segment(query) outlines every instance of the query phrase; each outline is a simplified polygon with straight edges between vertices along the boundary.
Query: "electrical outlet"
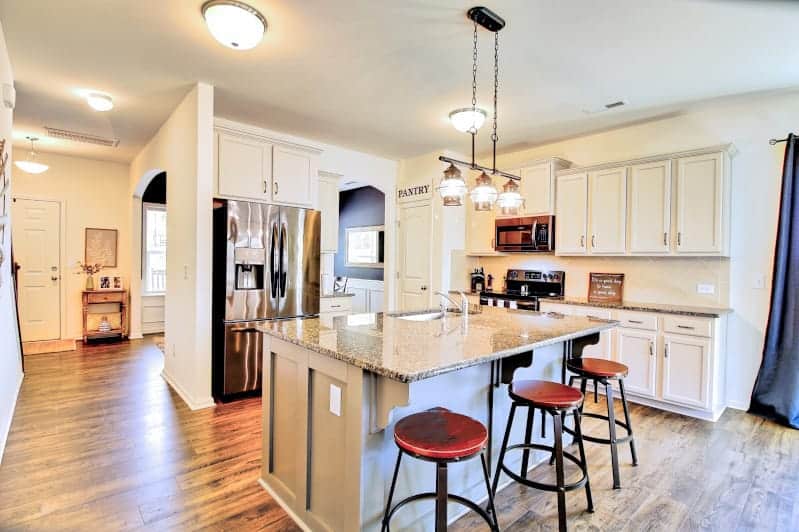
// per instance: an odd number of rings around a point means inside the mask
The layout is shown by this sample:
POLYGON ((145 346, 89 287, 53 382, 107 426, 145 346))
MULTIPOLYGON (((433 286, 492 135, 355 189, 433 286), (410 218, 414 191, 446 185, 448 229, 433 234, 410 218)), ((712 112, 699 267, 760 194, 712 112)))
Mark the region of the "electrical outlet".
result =
POLYGON ((711 284, 703 283, 698 283, 696 289, 698 294, 702 294, 709 295, 715 294, 715 285, 711 284))
POLYGON ((189 278, 189 267, 188 265, 184 265, 183 270, 184 268, 184 280, 188 280, 189 278))
POLYGON ((173 343, 171 346, 171 356, 174 358, 176 355, 176 345, 173 343))
POLYGON ((341 417, 341 388, 335 385, 331 384, 330 386, 330 390, 329 409, 331 413, 337 416, 341 417))
POLYGON ((753 287, 755 289, 764 289, 765 287, 765 275, 761 273, 759 273, 754 276, 753 287))

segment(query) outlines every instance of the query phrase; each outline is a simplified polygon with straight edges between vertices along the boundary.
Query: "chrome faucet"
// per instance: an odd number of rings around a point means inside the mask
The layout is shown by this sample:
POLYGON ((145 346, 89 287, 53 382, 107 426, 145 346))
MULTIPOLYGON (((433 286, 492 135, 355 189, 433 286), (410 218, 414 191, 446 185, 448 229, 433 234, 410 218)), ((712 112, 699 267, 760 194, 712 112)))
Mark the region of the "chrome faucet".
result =
MULTIPOLYGON (((458 290, 457 292, 461 297, 461 302, 459 306, 449 295, 449 294, 442 291, 435 291, 434 294, 440 296, 448 301, 453 305, 460 310, 463 323, 465 326, 468 322, 469 301, 465 293, 458 290)), ((446 304, 442 300, 441 307, 442 312, 446 312, 446 304)))

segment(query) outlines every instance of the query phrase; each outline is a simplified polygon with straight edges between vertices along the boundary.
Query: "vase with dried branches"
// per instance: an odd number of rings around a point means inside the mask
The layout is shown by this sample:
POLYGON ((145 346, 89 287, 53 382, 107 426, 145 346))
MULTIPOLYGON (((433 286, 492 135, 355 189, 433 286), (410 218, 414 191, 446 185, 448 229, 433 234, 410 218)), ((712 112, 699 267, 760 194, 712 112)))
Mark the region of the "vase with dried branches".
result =
POLYGON ((103 265, 98 263, 92 264, 85 264, 79 261, 78 261, 77 265, 80 270, 77 274, 84 274, 87 276, 86 279, 85 291, 92 291, 95 289, 93 275, 97 273, 103 269, 103 265))

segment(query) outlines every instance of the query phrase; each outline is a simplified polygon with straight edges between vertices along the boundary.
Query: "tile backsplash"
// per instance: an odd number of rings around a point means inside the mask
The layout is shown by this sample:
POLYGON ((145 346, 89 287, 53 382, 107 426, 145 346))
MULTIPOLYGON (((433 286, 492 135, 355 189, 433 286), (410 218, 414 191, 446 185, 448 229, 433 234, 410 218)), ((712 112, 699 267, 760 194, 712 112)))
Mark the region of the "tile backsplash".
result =
POLYGON ((481 267, 494 276, 495 288, 500 288, 507 269, 562 270, 566 272, 566 295, 570 297, 587 297, 589 272, 625 273, 624 299, 629 301, 671 304, 718 306, 729 306, 730 267, 728 258, 642 257, 559 257, 552 255, 516 255, 473 258, 461 256, 453 259, 453 263, 463 261, 461 268, 453 268, 453 284, 463 282, 464 288, 469 286, 468 274, 474 267, 481 267), (714 285, 714 294, 697 294, 697 284, 714 285), (467 278, 462 281, 463 271, 467 278))

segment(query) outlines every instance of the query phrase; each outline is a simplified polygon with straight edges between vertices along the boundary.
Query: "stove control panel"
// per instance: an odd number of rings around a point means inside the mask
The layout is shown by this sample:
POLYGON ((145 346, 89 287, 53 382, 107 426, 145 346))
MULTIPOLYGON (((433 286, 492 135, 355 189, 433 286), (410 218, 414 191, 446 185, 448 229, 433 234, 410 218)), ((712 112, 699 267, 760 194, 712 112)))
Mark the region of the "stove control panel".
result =
POLYGON ((562 283, 565 276, 565 272, 559 271, 542 271, 520 270, 514 270, 512 269, 507 271, 506 279, 513 281, 533 281, 553 283, 562 283))

